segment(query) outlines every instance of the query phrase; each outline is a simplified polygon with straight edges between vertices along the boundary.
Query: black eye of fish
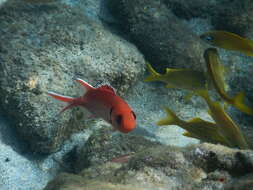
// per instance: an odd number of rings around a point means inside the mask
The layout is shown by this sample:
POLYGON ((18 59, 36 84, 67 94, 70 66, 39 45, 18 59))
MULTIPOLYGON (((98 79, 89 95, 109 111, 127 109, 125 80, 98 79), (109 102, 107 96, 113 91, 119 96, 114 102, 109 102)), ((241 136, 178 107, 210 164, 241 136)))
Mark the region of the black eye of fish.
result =
POLYGON ((136 115, 132 110, 132 113, 136 121, 136 115))
POLYGON ((116 117, 116 121, 118 125, 121 125, 122 119, 122 115, 117 115, 116 117))
POLYGON ((213 39, 213 37, 211 36, 206 36, 205 40, 206 39, 208 41, 212 41, 213 39))

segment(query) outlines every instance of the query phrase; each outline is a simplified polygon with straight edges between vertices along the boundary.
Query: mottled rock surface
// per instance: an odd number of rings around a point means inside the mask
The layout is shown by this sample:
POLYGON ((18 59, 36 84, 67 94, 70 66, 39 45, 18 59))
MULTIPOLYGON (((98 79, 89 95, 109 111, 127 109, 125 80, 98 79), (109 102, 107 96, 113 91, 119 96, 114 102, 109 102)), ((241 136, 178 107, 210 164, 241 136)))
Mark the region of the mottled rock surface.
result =
POLYGON ((193 0, 189 1, 185 0, 163 0, 167 6, 177 17, 189 20, 193 18, 198 18, 209 19, 213 25, 215 29, 221 30, 225 30, 243 35, 248 32, 252 32, 253 16, 252 9, 253 11, 253 2, 250 0, 239 1, 221 0, 193 0))
POLYGON ((140 189, 147 189, 174 190, 179 189, 186 190, 191 189, 198 190, 222 190, 226 184, 230 183, 232 180, 250 173, 253 173, 253 152, 245 150, 245 151, 227 148, 223 146, 204 143, 202 144, 184 148, 180 148, 172 146, 166 146, 162 145, 145 149, 137 153, 130 159, 128 163, 118 163, 106 162, 108 163, 94 165, 78 174, 74 176, 71 174, 63 174, 54 181, 50 182, 45 189, 55 188, 57 190, 66 187, 69 189, 70 185, 80 180, 79 184, 85 185, 89 185, 90 180, 107 185, 112 184, 116 185, 129 184, 140 189), (69 182, 65 182, 66 177, 69 182))
POLYGON ((185 24, 170 11, 162 1, 156 1, 140 0, 136 1, 128 0, 116 0, 118 1, 110 0, 113 1, 111 8, 112 12, 120 19, 131 39, 145 56, 149 62, 162 70, 161 68, 169 67, 184 68, 192 68, 198 70, 202 70, 203 62, 203 58, 202 56, 205 46, 200 40, 197 35, 192 32, 185 24))
POLYGON ((253 173, 246 175, 242 177, 235 179, 229 183, 229 184, 225 186, 225 190, 251 190, 253 186, 253 173))
POLYGON ((84 178, 77 175, 62 173, 64 174, 59 175, 54 181, 50 182, 46 188, 44 190, 91 190, 117 190, 146 190, 143 188, 141 188, 137 186, 134 186, 126 184, 115 184, 106 182, 102 182, 94 180, 84 180, 84 178))
POLYGON ((121 95, 136 81, 138 76, 143 72, 144 66, 144 61, 142 56, 135 47, 124 40, 108 31, 101 23, 92 21, 84 15, 80 9, 61 4, 39 5, 28 5, 21 2, 13 3, 6 2, 1 9, 0 18, 1 29, 0 66, 0 93, 1 91, 0 103, 2 108, 16 123, 17 129, 23 138, 29 142, 32 151, 47 153, 55 151, 63 141, 72 133, 80 130, 84 128, 83 116, 78 118, 71 116, 71 110, 59 116, 55 116, 63 106, 62 104, 53 100, 46 95, 45 91, 50 90, 67 95, 71 95, 78 96, 82 95, 81 88, 74 85, 72 78, 77 76, 87 81, 93 85, 100 83, 109 83, 118 90, 121 95))
POLYGON ((100 165, 113 159, 119 157, 123 155, 132 154, 140 151, 148 147, 154 147, 159 145, 160 143, 148 140, 141 136, 136 136, 128 135, 117 133, 112 133, 111 129, 103 128, 93 133, 86 143, 84 147, 80 148, 77 153, 77 160, 74 164, 75 171, 79 171, 86 168, 96 165, 100 165))

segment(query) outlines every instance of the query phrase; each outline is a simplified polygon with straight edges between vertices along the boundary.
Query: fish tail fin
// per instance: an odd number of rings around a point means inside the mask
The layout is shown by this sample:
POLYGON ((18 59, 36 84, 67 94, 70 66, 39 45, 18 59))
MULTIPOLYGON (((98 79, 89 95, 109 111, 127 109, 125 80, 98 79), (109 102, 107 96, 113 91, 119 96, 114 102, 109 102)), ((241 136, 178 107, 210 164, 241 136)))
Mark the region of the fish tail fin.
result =
POLYGON ((167 114, 167 117, 163 119, 162 119, 159 121, 157 123, 158 126, 167 125, 177 125, 180 121, 180 120, 172 110, 166 107, 165 110, 167 114))
POLYGON ((68 102, 68 103, 73 101, 75 98, 71 97, 58 94, 54 92, 48 91, 47 94, 55 99, 60 100, 58 101, 68 102))
POLYGON ((62 109, 59 113, 60 114, 66 110, 76 106, 80 105, 79 100, 79 98, 75 98, 67 96, 62 95, 52 92, 48 91, 47 94, 57 100, 68 103, 68 105, 62 109))
POLYGON ((245 114, 253 115, 253 111, 252 108, 251 108, 244 103, 245 96, 243 92, 239 92, 234 98, 233 104, 236 108, 242 112, 247 113, 245 114))
POLYGON ((147 70, 149 71, 150 75, 146 78, 143 80, 146 82, 155 81, 157 78, 158 76, 159 78, 160 74, 156 72, 152 66, 150 65, 152 64, 147 64, 147 70))

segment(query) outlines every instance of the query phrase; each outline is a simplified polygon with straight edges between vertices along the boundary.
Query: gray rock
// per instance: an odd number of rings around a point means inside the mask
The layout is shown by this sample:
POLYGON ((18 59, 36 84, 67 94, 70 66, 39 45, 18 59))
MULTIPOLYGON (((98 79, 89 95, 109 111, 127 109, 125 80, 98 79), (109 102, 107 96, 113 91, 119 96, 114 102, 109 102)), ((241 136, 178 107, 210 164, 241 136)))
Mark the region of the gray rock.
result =
POLYGON ((62 173, 53 181, 49 183, 47 187, 43 190, 74 190, 72 189, 79 190, 97 190, 101 189, 106 190, 147 190, 142 188, 126 184, 114 184, 106 182, 102 182, 93 180, 84 180, 84 178, 77 175, 62 173))
POLYGON ((84 170, 76 176, 68 174, 61 175, 54 181, 50 182, 45 189, 60 189, 65 185, 69 189, 70 185, 80 180, 82 185, 88 185, 90 181, 105 185, 112 184, 117 185, 128 184, 141 189, 145 189, 174 190, 178 189, 187 190, 191 189, 198 190, 222 190, 227 183, 236 178, 253 172, 253 152, 249 151, 232 149, 223 146, 204 143, 205 144, 196 145, 184 148, 180 148, 172 146, 159 145, 159 146, 144 149, 138 152, 126 163, 119 163, 107 162, 103 164, 96 164, 84 170), (66 176, 73 177, 68 183, 65 182, 66 176))
POLYGON ((251 0, 238 1, 222 0, 216 1, 218 0, 195 0, 191 1, 183 0, 164 0, 164 2, 171 11, 177 16, 181 18, 189 20, 193 18, 203 18, 211 20, 212 23, 215 29, 221 30, 225 30, 243 35, 251 30, 252 33, 252 28, 251 26, 253 22, 252 11, 253 4, 251 0))
POLYGON ((225 190, 251 190, 253 186, 253 173, 247 175, 234 180, 232 182, 225 186, 225 190))
POLYGON ((159 145, 160 143, 150 141, 141 136, 128 135, 117 133, 112 133, 111 129, 103 128, 93 133, 86 143, 85 146, 80 148, 77 153, 77 159, 74 163, 74 167, 77 173, 84 169, 96 165, 100 165, 113 159, 119 157, 123 155, 132 154, 142 150, 146 147, 154 147, 159 145))
POLYGON ((184 19, 190 20, 190 19, 198 17, 199 18, 205 18, 209 17, 214 13, 216 13, 219 8, 220 3, 218 3, 223 1, 211 0, 194 0, 190 1, 184 0, 163 0, 163 1, 170 10, 178 17, 184 19))
POLYGON ((112 1, 110 10, 120 19, 125 29, 130 35, 131 39, 145 56, 149 62, 157 66, 157 68, 173 67, 180 68, 190 68, 198 70, 203 70, 203 59, 202 55, 206 46, 200 40, 197 35, 192 32, 184 23, 173 14, 161 0, 157 1, 139 0, 137 1, 127 0, 112 1))
POLYGON ((212 14, 210 14, 210 17, 215 28, 220 30, 224 30, 236 33, 243 36, 250 32, 253 32, 252 26, 253 22, 253 12, 252 14, 253 2, 250 0, 238 1, 234 1, 232 2, 228 0, 222 0, 217 6, 216 12, 212 14))
POLYGON ((46 90, 51 90, 62 94, 79 96, 83 94, 80 87, 74 86, 73 77, 77 76, 87 81, 93 85, 103 82, 109 83, 118 90, 119 95, 123 95, 130 86, 134 84, 138 77, 144 71, 144 60, 142 56, 135 47, 124 40, 105 29, 101 23, 91 20, 85 16, 79 8, 60 4, 45 5, 41 6, 33 5, 27 6, 27 4, 20 2, 7 2, 1 9, 1 19, 0 23, 2 28, 0 32, 1 36, 0 59, 0 93, 1 91, 0 103, 2 108, 16 123, 16 127, 21 136, 29 143, 32 150, 37 152, 48 153, 57 150, 63 141, 69 137, 73 132, 79 131, 85 128, 84 120, 86 114, 79 110, 79 114, 74 110, 57 116, 57 114, 63 106, 46 95, 46 90))

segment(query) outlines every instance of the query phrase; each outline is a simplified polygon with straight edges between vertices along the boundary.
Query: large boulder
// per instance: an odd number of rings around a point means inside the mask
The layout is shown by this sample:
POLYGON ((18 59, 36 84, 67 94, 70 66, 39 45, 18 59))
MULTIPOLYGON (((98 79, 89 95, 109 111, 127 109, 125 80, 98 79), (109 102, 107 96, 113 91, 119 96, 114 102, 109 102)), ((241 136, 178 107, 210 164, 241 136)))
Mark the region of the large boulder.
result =
POLYGON ((251 0, 238 1, 222 0, 194 0, 190 1, 184 0, 163 0, 167 7, 177 16, 181 18, 189 20, 194 18, 198 18, 207 19, 206 21, 207 23, 209 19, 213 25, 217 29, 222 30, 226 30, 237 33, 243 35, 248 32, 252 32, 253 14, 252 12, 253 4, 251 0))
POLYGON ((79 96, 83 94, 79 86, 74 85, 73 77, 79 77, 94 85, 98 83, 108 83, 117 89, 119 94, 123 95, 131 85, 135 83, 138 77, 144 71, 144 60, 142 56, 135 47, 123 39, 107 30, 100 22, 89 19, 79 8, 61 4, 37 5, 29 5, 23 2, 13 2, 11 1, 4 4, 0 13, 0 24, 2 28, 0 32, 1 39, 0 52, 0 101, 1 109, 11 118, 15 121, 17 130, 24 139, 29 142, 30 146, 33 151, 45 153, 56 151, 64 140, 70 136, 73 132, 79 131, 85 128, 84 121, 86 117, 80 117, 80 114, 76 114, 76 110, 67 112, 61 115, 56 115, 64 105, 51 99, 45 92, 49 90, 57 92, 61 94, 79 96))
POLYGON ((186 25, 168 9, 165 3, 160 0, 156 1, 140 0, 136 1, 128 0, 110 0, 110 10, 121 22, 125 30, 130 36, 132 40, 151 64, 156 65, 156 68, 161 70, 167 67, 182 68, 190 68, 202 71, 204 62, 202 56, 205 46, 198 37, 197 35, 192 32, 190 28, 186 25))

